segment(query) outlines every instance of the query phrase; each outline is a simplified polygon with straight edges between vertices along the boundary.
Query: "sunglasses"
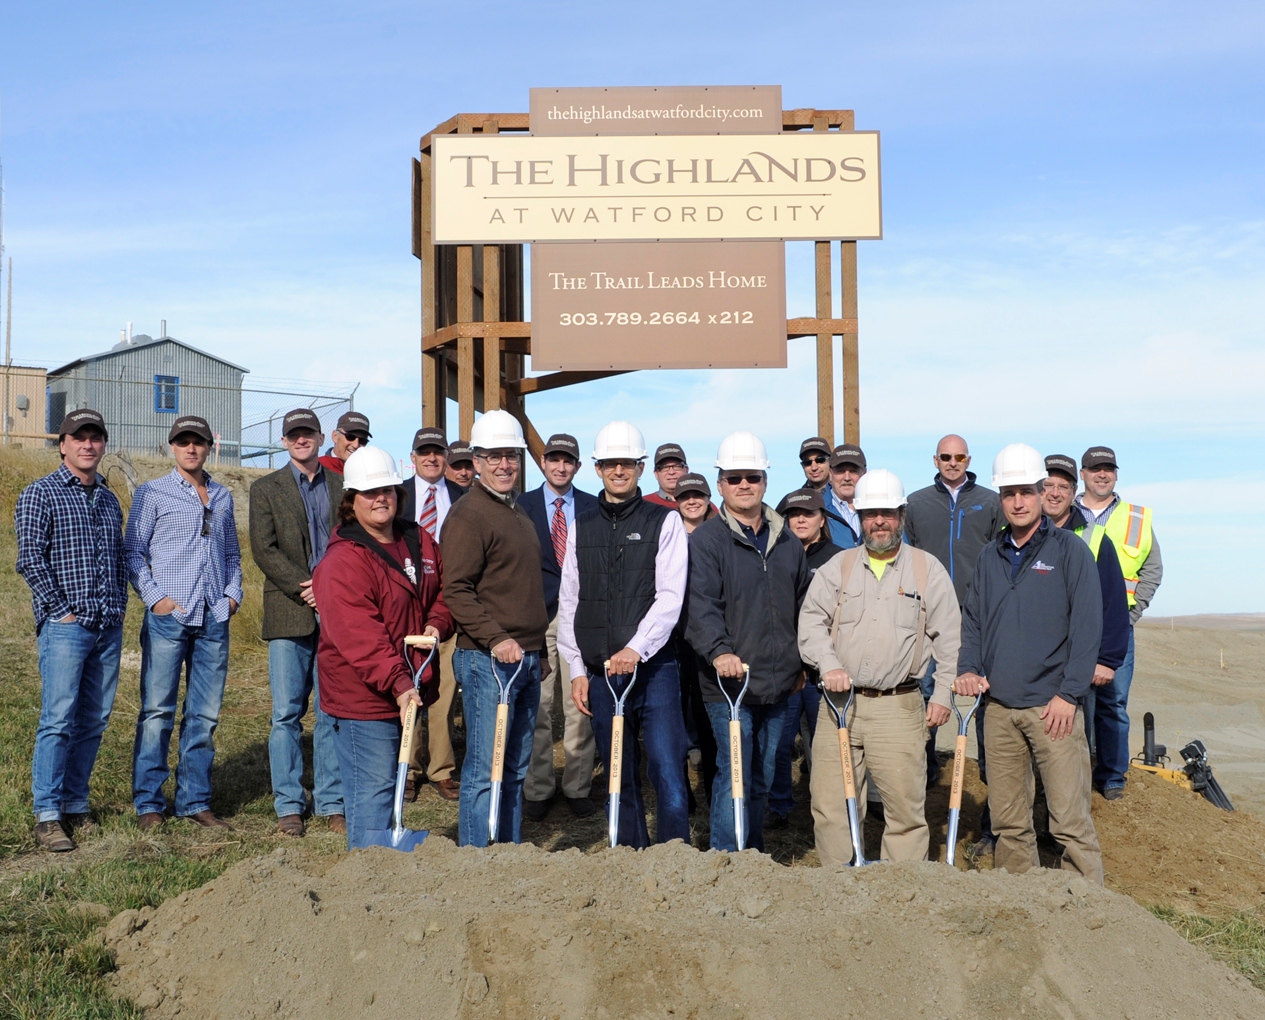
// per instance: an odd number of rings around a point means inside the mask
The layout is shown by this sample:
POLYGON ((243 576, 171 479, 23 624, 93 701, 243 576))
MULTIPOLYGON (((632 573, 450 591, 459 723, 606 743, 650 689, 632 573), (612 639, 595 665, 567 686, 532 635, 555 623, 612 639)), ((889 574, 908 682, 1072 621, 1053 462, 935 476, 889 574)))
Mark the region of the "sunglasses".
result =
POLYGON ((969 455, 960 453, 942 453, 937 455, 941 462, 946 463, 953 461, 960 463, 965 463, 968 459, 969 455))
POLYGON ((825 456, 804 457, 801 461, 801 466, 814 465, 819 465, 826 464, 829 459, 825 456))
POLYGON ((725 483, 731 486, 737 486, 745 482, 752 485, 760 484, 764 480, 764 476, 759 473, 727 475, 722 477, 725 483))
POLYGON ((201 533, 202 537, 208 537, 211 533, 211 526, 213 518, 213 508, 209 505, 203 507, 203 513, 201 533))

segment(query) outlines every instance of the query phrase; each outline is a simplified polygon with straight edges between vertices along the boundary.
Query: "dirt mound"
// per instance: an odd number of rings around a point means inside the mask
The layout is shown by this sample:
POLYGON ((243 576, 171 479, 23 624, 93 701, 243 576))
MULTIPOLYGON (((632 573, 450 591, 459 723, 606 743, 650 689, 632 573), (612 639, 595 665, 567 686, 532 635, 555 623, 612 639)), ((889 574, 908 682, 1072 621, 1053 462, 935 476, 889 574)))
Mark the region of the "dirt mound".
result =
POLYGON ((1265 1014, 1265 995, 1182 939, 1127 898, 1052 870, 1024 876, 958 871, 932 863, 834 870, 783 867, 761 854, 700 853, 676 843, 635 854, 633 850, 546 853, 528 845, 476 851, 435 837, 409 856, 380 849, 348 855, 318 875, 288 848, 237 866, 207 886, 169 901, 152 914, 120 913, 106 931, 118 960, 117 987, 160 1017, 224 1018, 465 1017, 803 1017, 853 1016, 1186 1018, 1194 1016, 1257 1018, 1265 1014))

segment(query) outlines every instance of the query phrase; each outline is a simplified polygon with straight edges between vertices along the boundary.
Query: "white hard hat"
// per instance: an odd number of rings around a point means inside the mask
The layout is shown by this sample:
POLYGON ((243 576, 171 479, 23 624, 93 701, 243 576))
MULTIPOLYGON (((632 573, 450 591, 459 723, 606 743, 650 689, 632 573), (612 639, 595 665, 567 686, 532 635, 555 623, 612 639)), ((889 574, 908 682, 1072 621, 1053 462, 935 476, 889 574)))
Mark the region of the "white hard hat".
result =
POLYGON ((765 445, 758 437, 748 431, 736 431, 723 439, 718 449, 715 466, 722 470, 744 470, 748 469, 766 471, 770 466, 765 445))
POLYGON ((1027 444, 1015 443, 1007 446, 998 453, 993 464, 992 484, 997 490, 1005 486, 1037 485, 1048 477, 1044 460, 1037 450, 1027 444))
POLYGON ((894 473, 885 469, 875 469, 867 472, 856 483, 853 504, 855 510, 897 509, 906 505, 907 501, 902 482, 894 473))
POLYGON ((527 447, 519 421, 506 410, 490 410, 476 420, 472 427, 469 442, 473 448, 487 450, 515 448, 523 449, 527 447))
POLYGON ((375 446, 365 446, 354 451, 345 462, 343 482, 344 488, 349 490, 364 491, 390 486, 399 486, 404 483, 398 472, 396 461, 386 450, 375 446))
POLYGON ((602 428, 597 435, 592 456, 596 461, 609 460, 640 460, 646 458, 647 452, 644 437, 640 430, 627 421, 612 421, 602 428))

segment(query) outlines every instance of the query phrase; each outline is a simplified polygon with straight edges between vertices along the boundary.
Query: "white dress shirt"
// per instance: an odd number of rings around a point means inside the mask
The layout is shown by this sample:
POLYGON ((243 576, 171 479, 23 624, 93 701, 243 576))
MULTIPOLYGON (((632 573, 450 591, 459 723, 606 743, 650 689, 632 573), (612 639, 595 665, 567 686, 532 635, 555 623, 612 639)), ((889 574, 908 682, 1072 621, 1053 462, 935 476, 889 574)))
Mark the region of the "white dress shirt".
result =
POLYGON ((435 492, 436 519, 435 538, 439 537, 448 512, 451 507, 451 501, 444 476, 434 483, 426 481, 420 474, 415 474, 414 479, 416 500, 415 511, 415 520, 419 525, 429 492, 433 488, 435 492))

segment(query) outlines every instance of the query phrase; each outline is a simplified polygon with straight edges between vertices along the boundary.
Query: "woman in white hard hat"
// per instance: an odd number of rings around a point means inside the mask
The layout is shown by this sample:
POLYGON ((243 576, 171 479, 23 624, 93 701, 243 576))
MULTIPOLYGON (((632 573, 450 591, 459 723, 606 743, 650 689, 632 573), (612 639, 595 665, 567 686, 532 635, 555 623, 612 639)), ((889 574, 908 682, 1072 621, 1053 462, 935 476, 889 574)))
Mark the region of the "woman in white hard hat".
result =
POLYGON ((338 509, 338 525, 313 576, 313 589, 321 622, 318 661, 321 709, 334 718, 335 745, 343 781, 349 850, 362 846, 366 829, 385 829, 391 825, 392 794, 404 715, 410 702, 425 706, 438 696, 438 668, 433 664, 423 676, 420 694, 414 687, 413 671, 417 664, 405 659, 404 638, 422 633, 444 641, 453 632, 453 621, 439 590, 442 566, 439 548, 424 528, 396 516, 402 482, 392 457, 380 448, 369 446, 354 451, 345 463, 344 494, 338 509))

